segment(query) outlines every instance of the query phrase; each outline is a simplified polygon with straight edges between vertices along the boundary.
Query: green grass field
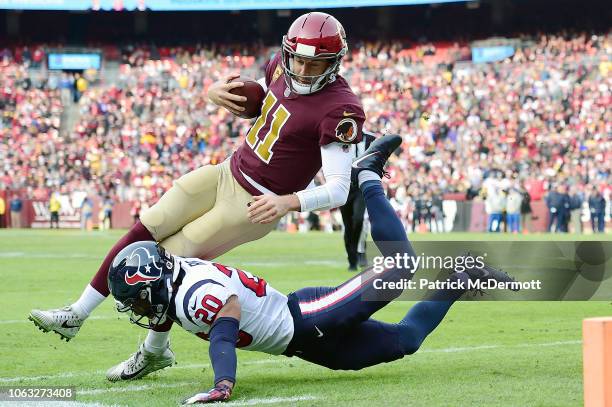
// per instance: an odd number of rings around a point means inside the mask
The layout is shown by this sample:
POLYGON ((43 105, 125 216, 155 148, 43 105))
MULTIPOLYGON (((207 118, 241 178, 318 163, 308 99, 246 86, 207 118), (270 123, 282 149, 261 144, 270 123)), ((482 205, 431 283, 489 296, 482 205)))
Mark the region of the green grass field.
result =
MULTIPOLYGON (((294 358, 274 357, 254 352, 238 351, 238 380, 231 405, 445 406, 582 406, 582 373, 581 320, 586 317, 612 315, 610 302, 460 302, 455 305, 441 325, 425 342, 419 352, 402 360, 356 372, 335 372, 294 358)), ((30 309, 61 307, 74 301, 89 281, 104 254, 120 235, 122 231, 85 233, 68 231, 1 230, 0 235, 0 275, 2 279, 0 317, 0 386, 18 385, 39 386, 64 385, 77 387, 77 405, 169 406, 196 392, 209 388, 213 377, 208 358, 208 343, 175 327, 171 337, 178 365, 134 382, 112 384, 104 379, 105 370, 130 355, 144 338, 146 331, 130 324, 116 313, 112 301, 106 301, 85 324, 75 339, 68 343, 61 341, 57 334, 41 332, 26 318, 30 309)), ((339 284, 351 275, 346 271, 341 235, 315 233, 294 235, 274 233, 262 240, 243 246, 224 256, 221 262, 239 267, 265 278, 272 286, 285 293, 306 286, 339 284)), ((375 316, 385 321, 396 322, 404 316, 412 303, 396 301, 375 316)), ((480 239, 483 235, 443 235, 444 239, 480 239)), ((419 235, 413 239, 437 239, 436 235, 419 235)), ((528 238, 541 240, 548 237, 540 235, 528 238)), ((513 238, 497 234, 498 239, 513 238)))

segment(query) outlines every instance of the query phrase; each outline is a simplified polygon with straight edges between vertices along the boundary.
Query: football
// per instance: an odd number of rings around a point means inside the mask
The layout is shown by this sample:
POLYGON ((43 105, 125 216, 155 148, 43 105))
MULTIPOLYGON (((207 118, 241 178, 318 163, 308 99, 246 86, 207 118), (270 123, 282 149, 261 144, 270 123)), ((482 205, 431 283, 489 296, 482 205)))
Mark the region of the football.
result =
POLYGON ((253 79, 245 77, 238 77, 231 82, 243 82, 244 86, 233 89, 229 92, 237 95, 244 96, 247 98, 246 102, 236 102, 237 104, 245 107, 245 111, 243 111, 240 117, 248 119, 254 118, 260 115, 265 92, 262 86, 258 82, 253 79))

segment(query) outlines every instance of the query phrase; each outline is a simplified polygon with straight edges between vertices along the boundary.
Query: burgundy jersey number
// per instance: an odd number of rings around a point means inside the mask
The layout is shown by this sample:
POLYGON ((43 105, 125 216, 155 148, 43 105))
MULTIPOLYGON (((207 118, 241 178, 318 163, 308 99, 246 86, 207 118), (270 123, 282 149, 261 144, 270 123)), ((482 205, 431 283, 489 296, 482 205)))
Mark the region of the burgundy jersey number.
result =
POLYGON ((216 263, 213 263, 217 269, 226 275, 226 276, 231 277, 234 270, 238 275, 239 279, 244 286, 255 293, 257 297, 262 297, 266 295, 266 288, 267 284, 265 280, 242 270, 216 263))

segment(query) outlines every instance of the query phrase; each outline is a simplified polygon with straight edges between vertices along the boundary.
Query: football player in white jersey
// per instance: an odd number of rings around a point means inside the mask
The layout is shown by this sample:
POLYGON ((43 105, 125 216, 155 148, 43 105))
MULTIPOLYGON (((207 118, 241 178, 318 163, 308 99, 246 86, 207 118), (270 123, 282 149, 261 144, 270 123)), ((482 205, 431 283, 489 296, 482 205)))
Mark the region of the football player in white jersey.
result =
MULTIPOLYGON (((371 268, 337 287, 307 287, 285 296, 270 286, 266 281, 239 269, 204 260, 174 256, 149 240, 128 245, 115 257, 109 271, 109 286, 121 312, 131 312, 130 321, 149 329, 170 319, 196 335, 210 342, 209 353, 215 377, 213 388, 186 398, 185 404, 203 403, 229 400, 236 381, 236 347, 278 355, 295 356, 332 369, 355 370, 398 359, 417 351, 423 341, 439 324, 453 303, 467 291, 467 280, 483 280, 514 281, 507 274, 486 266, 468 269, 463 273, 452 273, 449 278, 460 288, 435 291, 429 298, 414 305, 402 320, 394 324, 374 320, 369 317, 401 294, 401 290, 380 290, 381 283, 390 283, 412 278, 414 271, 407 268, 390 268, 378 273, 371 268)), ((373 239, 384 256, 406 255, 415 256, 401 223, 386 198, 381 183, 384 164, 394 148, 383 154, 375 147, 353 163, 370 217, 373 239)), ((143 370, 147 356, 143 349, 107 373, 110 380, 126 380, 139 378, 154 370, 143 370)))

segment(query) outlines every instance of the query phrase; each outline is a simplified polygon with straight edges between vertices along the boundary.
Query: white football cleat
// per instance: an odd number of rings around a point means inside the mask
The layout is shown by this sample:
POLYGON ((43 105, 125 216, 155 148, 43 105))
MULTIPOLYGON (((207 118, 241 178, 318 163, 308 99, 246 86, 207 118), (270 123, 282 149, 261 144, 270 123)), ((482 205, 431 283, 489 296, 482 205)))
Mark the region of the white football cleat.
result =
POLYGON ((67 342, 75 336, 84 322, 86 320, 75 313, 69 305, 61 309, 54 309, 46 311, 36 310, 32 310, 29 315, 28 319, 32 321, 39 329, 45 332, 53 331, 60 335, 61 338, 66 340, 67 342))
POLYGON ((107 371, 106 376, 109 381, 134 380, 141 378, 151 373, 165 368, 175 363, 175 357, 168 345, 162 354, 151 353, 144 349, 144 343, 140 345, 138 351, 130 356, 127 360, 111 368, 107 371))

